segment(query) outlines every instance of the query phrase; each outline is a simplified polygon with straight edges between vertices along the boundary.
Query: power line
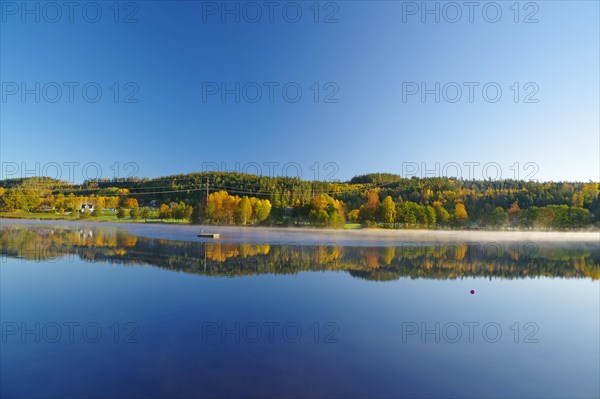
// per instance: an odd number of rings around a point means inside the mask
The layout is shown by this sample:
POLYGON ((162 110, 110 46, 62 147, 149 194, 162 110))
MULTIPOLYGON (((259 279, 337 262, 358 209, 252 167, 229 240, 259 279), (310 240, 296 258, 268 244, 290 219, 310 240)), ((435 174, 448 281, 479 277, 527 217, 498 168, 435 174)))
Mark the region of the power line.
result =
MULTIPOLYGON (((293 194, 301 190, 299 187, 281 187, 281 191, 253 190, 229 186, 218 185, 211 186, 216 189, 223 189, 229 193, 242 194, 246 194, 258 196, 267 196, 272 197, 281 195, 284 196, 286 195, 285 191, 289 191, 293 194)), ((207 178, 206 186, 199 189, 197 184, 190 185, 188 186, 197 188, 185 188, 173 190, 166 190, 147 192, 135 192, 130 191, 127 193, 103 193, 98 196, 110 197, 131 196, 154 195, 202 191, 206 189, 207 198, 209 194, 209 182, 207 178)), ((310 183, 311 189, 310 197, 313 198, 319 195, 327 194, 328 195, 337 195, 350 193, 360 191, 365 191, 383 187, 389 185, 400 183, 398 182, 391 182, 376 184, 367 187, 358 187, 349 189, 329 191, 323 191, 317 190, 315 193, 313 182, 306 182, 310 183)), ((87 192, 97 190, 105 190, 100 188, 94 189, 87 189, 82 188, 75 190, 64 190, 75 195, 76 192, 87 192)), ((136 188, 137 189, 171 188, 172 186, 136 188)), ((24 196, 44 198, 45 197, 39 194, 31 195, 22 193, 24 196)), ((43 188, 37 188, 39 191, 43 188)), ((364 183, 358 185, 363 186, 364 183)))
MULTIPOLYGON (((47 190, 54 190, 56 191, 62 189, 73 193, 80 192, 90 192, 107 190, 113 188, 122 189, 126 189, 130 191, 130 195, 135 193, 130 190, 154 190, 164 188, 174 188, 174 186, 181 186, 177 188, 181 191, 185 191, 187 187, 197 187, 198 183, 189 183, 184 185, 176 184, 171 184, 167 186, 137 187, 92 187, 86 188, 82 185, 64 186, 58 186, 55 188, 49 185, 46 187, 43 185, 38 185, 34 187, 14 187, 17 188, 47 190)), ((307 181, 306 184, 335 184, 331 182, 307 181)), ((291 187, 279 186, 281 190, 299 189, 299 187, 291 187)), ((242 184, 246 186, 263 187, 259 184, 244 183, 242 184)), ((145 184, 152 183, 152 181, 145 182, 129 182, 135 184, 145 184)), ((103 195, 122 195, 124 194, 110 193, 104 193, 103 195)), ((262 191, 268 193, 272 193, 275 191, 262 191)), ((229 186, 219 186, 221 187, 234 188, 229 186)), ((252 192, 250 189, 246 191, 252 192)), ((121 183, 128 183, 126 182, 118 182, 121 183)), ((139 192, 135 192, 136 195, 139 192)))

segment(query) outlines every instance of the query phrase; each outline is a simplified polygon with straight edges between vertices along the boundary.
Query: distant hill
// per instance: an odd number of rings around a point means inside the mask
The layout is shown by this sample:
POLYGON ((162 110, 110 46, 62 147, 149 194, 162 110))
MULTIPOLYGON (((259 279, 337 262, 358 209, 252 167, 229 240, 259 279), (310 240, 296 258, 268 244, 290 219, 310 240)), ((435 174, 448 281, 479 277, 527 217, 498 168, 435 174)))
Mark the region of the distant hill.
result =
POLYGON ((361 175, 353 177, 348 183, 355 184, 382 184, 386 183, 399 182, 406 179, 398 175, 389 173, 371 173, 369 174, 361 175))
MULTIPOLYGON (((442 177, 421 178, 413 177, 409 179, 391 173, 374 173, 357 176, 345 182, 308 181, 290 177, 272 177, 232 172, 204 172, 148 178, 89 180, 80 185, 43 177, 1 180, 0 185, 3 194, 2 209, 22 209, 31 211, 43 202, 47 207, 70 208, 74 202, 98 202, 95 198, 105 197, 115 199, 110 207, 123 206, 125 199, 137 200, 127 202, 126 207, 136 203, 142 207, 151 204, 178 204, 193 207, 206 205, 207 194, 226 192, 235 203, 244 197, 268 200, 272 207, 268 221, 272 223, 308 223, 341 225, 345 219, 355 223, 423 227, 460 225, 467 226, 516 226, 579 227, 599 222, 598 182, 545 182, 514 180, 466 180, 442 177), (55 204, 59 195, 75 197, 68 203, 55 204), (21 206, 24 197, 28 205, 21 206)), ((233 209, 229 217, 222 213, 218 220, 233 220, 233 209)))

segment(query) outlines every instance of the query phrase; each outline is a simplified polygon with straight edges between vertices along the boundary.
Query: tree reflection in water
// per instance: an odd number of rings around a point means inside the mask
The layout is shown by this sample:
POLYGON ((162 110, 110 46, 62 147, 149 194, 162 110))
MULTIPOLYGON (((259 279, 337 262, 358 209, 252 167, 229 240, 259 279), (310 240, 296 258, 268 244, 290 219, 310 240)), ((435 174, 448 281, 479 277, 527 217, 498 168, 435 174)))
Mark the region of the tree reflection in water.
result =
POLYGON ((74 255, 85 261, 111 263, 125 265, 147 265, 194 274, 231 277, 262 274, 293 274, 304 271, 346 271, 355 277, 375 281, 395 280, 403 277, 416 278, 449 279, 472 277, 526 278, 539 276, 599 279, 600 259, 598 246, 593 243, 486 242, 482 243, 447 242, 409 243, 397 246, 372 247, 360 246, 338 246, 332 243, 321 245, 299 245, 284 242, 280 245, 253 243, 189 242, 150 238, 132 235, 117 227, 2 226, 0 237, 2 256, 37 261, 53 261, 74 255))

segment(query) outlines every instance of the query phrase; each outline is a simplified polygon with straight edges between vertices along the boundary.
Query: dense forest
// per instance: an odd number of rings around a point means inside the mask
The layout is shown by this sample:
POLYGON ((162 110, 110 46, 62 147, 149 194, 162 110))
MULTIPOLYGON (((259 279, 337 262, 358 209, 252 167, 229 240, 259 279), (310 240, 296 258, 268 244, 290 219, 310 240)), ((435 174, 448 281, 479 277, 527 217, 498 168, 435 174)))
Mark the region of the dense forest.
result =
POLYGON ((387 228, 461 228, 576 229, 600 226, 599 185, 595 182, 544 182, 509 180, 465 180, 449 178, 406 178, 391 174, 371 174, 355 177, 347 182, 324 182, 285 177, 270 177, 230 172, 205 172, 148 179, 144 178, 90 180, 78 185, 47 178, 8 179, 0 181, 0 211, 9 212, 70 214, 82 218, 92 218, 113 212, 119 218, 150 220, 178 220, 212 224, 269 225, 343 227, 348 225, 387 228))

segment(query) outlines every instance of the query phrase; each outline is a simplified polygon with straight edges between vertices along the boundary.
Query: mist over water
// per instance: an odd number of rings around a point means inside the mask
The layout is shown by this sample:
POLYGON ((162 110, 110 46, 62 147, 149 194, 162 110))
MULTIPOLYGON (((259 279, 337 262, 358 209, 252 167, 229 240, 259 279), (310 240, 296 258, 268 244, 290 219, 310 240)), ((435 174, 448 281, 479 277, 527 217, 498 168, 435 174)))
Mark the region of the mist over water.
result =
POLYGON ((528 241, 541 243, 546 242, 553 244, 587 242, 600 244, 600 231, 504 231, 450 230, 406 230, 364 229, 350 230, 307 228, 285 228, 189 225, 104 223, 57 221, 36 221, 3 219, 1 224, 5 226, 18 225, 35 225, 80 228, 89 228, 105 226, 115 227, 132 234, 148 237, 197 242, 210 241, 211 239, 198 238, 196 233, 202 231, 220 234, 219 242, 258 243, 267 243, 278 244, 293 243, 301 245, 323 244, 329 242, 339 245, 362 246, 385 246, 393 244, 428 242, 460 242, 471 243, 528 241))

